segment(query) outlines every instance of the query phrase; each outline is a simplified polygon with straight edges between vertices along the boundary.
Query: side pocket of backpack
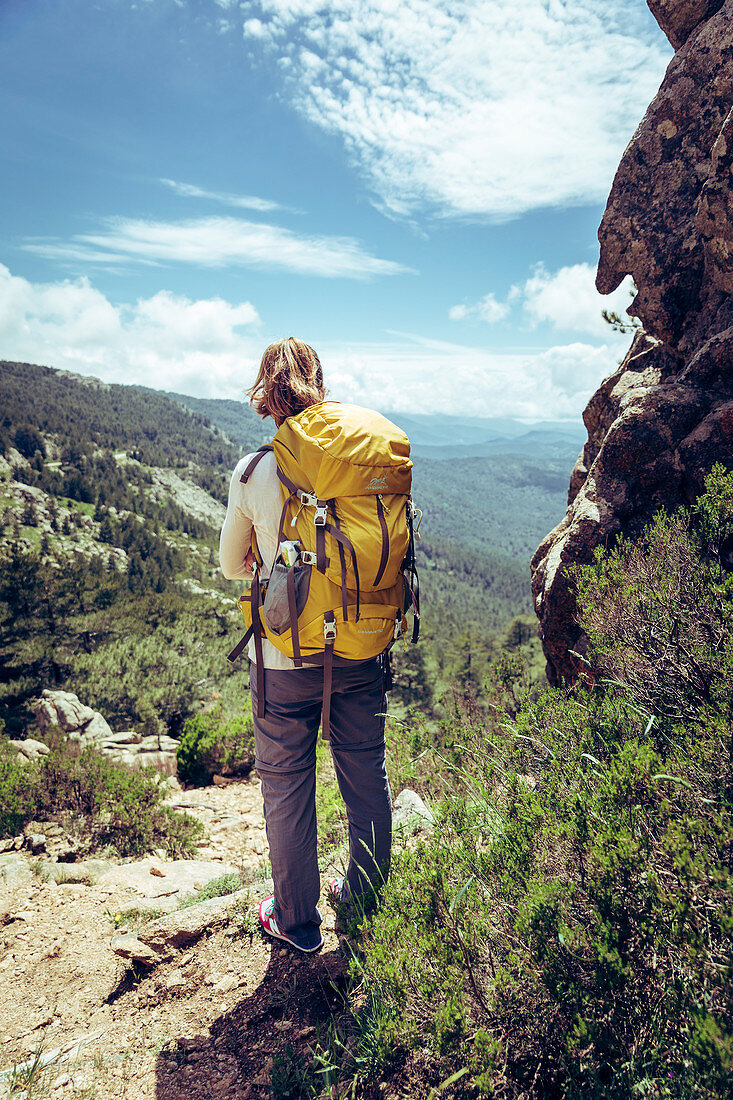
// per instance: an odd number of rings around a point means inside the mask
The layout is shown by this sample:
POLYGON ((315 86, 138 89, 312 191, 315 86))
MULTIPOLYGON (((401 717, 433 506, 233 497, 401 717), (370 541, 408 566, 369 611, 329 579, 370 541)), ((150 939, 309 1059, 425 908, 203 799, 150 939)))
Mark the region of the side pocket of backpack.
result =
POLYGON ((312 566, 308 565, 297 565, 289 568, 277 562, 270 575, 263 605, 263 615, 266 627, 274 634, 280 635, 291 629, 291 608, 288 590, 288 576, 293 573, 295 596, 295 610, 299 618, 307 603, 312 566))

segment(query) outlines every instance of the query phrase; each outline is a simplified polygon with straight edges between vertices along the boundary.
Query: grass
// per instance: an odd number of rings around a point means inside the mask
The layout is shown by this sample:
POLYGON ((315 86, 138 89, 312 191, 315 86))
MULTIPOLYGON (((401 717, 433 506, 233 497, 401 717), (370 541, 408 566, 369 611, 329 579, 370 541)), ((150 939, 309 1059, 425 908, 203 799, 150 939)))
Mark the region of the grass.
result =
POLYGON ((112 914, 109 910, 105 910, 116 932, 123 929, 134 932, 138 931, 148 923, 165 915, 163 910, 143 907, 131 906, 123 911, 112 914))
POLYGON ((245 885, 238 873, 235 872, 210 880, 198 893, 181 901, 178 909, 183 909, 207 900, 232 894, 241 889, 245 885))

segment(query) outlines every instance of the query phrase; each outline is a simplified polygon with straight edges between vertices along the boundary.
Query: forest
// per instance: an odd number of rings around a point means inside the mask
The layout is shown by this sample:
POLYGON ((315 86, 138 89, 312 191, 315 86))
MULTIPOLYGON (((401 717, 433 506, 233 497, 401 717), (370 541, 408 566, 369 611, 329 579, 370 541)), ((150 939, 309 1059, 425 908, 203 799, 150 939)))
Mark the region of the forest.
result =
MULTIPOLYGON (((157 471, 174 471, 181 481, 224 505, 231 471, 240 455, 268 438, 267 426, 248 407, 232 402, 198 401, 139 387, 116 386, 34 365, 0 363, 0 444, 6 461, 0 492, 0 552, 5 566, 0 583, 0 699, 9 732, 25 727, 29 703, 45 686, 72 690, 105 715, 114 727, 177 734, 187 717, 220 702, 231 715, 244 710, 243 675, 224 659, 241 621, 235 606, 236 586, 222 578, 217 567, 218 526, 194 511, 173 490, 163 495, 156 483, 157 471)), ((530 613, 527 556, 557 513, 559 496, 544 463, 532 488, 530 460, 511 459, 416 460, 415 494, 424 507, 423 536, 418 549, 423 605, 422 641, 416 649, 399 646, 394 651, 396 713, 417 705, 435 715, 450 683, 470 684, 480 696, 485 670, 504 645, 527 648, 538 676, 542 665, 530 613), (487 477, 479 498, 472 490, 478 475, 487 477)))

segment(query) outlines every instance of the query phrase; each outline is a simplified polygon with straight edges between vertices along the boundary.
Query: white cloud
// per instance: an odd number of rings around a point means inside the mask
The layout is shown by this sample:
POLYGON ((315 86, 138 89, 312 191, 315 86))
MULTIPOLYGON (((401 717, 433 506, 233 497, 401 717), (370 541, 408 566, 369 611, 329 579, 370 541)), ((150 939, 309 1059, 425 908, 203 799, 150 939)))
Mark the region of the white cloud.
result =
POLYGON ((194 185, 184 183, 165 178, 161 178, 160 182, 182 197, 197 198, 205 199, 234 207, 266 212, 283 209, 278 203, 254 196, 242 196, 231 193, 205 190, 194 185))
MULTIPOLYGON (((271 338, 259 332, 257 312, 250 303, 231 304, 219 298, 195 301, 163 291, 131 304, 114 305, 85 278, 38 285, 14 275, 0 264, 0 344, 4 358, 45 364, 97 376, 109 382, 138 383, 205 396, 238 398, 254 380, 262 350, 271 338)), ((331 397, 386 410, 525 417, 530 419, 577 418, 602 378, 613 370, 619 357, 617 348, 577 343, 536 351, 493 353, 486 349, 394 333, 390 341, 346 345, 312 339, 321 356, 331 397)))
POLYGON ((600 295, 595 288, 595 267, 585 263, 562 267, 551 275, 542 264, 536 265, 531 276, 525 283, 521 291, 524 310, 533 324, 548 322, 558 329, 578 331, 601 338, 609 336, 609 327, 600 314, 603 309, 618 313, 623 319, 631 298, 633 282, 628 276, 616 290, 608 295, 600 295))
POLYGON ((533 328, 541 324, 549 324, 553 329, 580 333, 613 343, 619 341, 601 315, 603 310, 616 312, 623 320, 633 292, 633 280, 628 276, 614 292, 608 295, 600 295, 595 288, 595 267, 586 263, 565 266, 551 274, 541 262, 532 268, 532 274, 524 283, 512 286, 505 301, 499 301, 493 293, 489 293, 475 303, 454 305, 449 311, 449 318, 455 322, 476 318, 490 324, 506 318, 515 304, 523 310, 524 318, 533 328))
POLYGON ((414 338, 392 343, 358 344, 347 346, 316 342, 331 397, 386 410, 409 412, 435 412, 479 416, 513 416, 531 419, 577 419, 601 380, 615 369, 619 356, 616 348, 578 343, 550 348, 544 351, 495 353, 480 348, 414 338))
POLYGON ((472 305, 460 304, 452 307, 449 311, 449 319, 456 321, 460 321, 470 317, 475 317, 489 324, 496 323, 506 318, 510 311, 510 304, 506 302, 500 302, 493 293, 489 293, 472 305))
POLYGON ((245 38, 260 38, 267 37, 268 32, 265 26, 259 19, 252 18, 245 21, 243 27, 243 31, 245 38))
POLYGON ((10 360, 35 362, 97 376, 109 382, 137 383, 209 396, 238 396, 253 379, 261 352, 262 339, 247 331, 257 327, 259 319, 255 308, 248 302, 233 305, 219 298, 194 301, 163 291, 132 304, 114 305, 85 279, 38 285, 13 275, 0 264, 0 344, 3 356, 10 360))
POLYGON ((29 240, 22 246, 25 250, 52 259, 86 260, 96 263, 101 254, 107 263, 185 263, 208 267, 221 267, 237 265, 281 270, 324 277, 365 279, 374 276, 412 272, 409 268, 395 262, 378 258, 366 252, 360 242, 352 238, 300 234, 278 226, 232 218, 208 217, 177 222, 116 218, 106 220, 107 228, 104 232, 77 235, 69 242, 29 240))
POLYGON ((603 201, 621 154, 661 78, 672 53, 640 1, 570 0, 391 0, 256 0, 244 4, 244 36, 257 41, 257 56, 267 49, 281 66, 287 96, 298 111, 327 132, 339 135, 385 211, 398 217, 425 210, 438 215, 506 219, 535 208, 603 201))

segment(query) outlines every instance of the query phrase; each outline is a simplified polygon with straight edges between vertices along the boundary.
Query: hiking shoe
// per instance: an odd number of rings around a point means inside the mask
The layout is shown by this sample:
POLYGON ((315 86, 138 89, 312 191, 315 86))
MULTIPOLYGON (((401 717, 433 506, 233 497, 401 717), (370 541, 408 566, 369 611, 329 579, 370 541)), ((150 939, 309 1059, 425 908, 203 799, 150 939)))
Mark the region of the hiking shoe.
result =
MULTIPOLYGON (((316 951, 322 947, 324 942, 320 929, 315 923, 309 926, 305 926, 294 934, 286 933, 280 929, 274 915, 274 895, 270 895, 261 901, 259 909, 259 920, 264 931, 270 936, 288 943, 301 952, 308 953, 316 951)), ((319 909, 316 911, 320 920, 321 916, 319 909)))
POLYGON ((345 883, 345 878, 342 876, 338 876, 331 880, 328 887, 328 894, 329 900, 333 903, 338 903, 343 901, 343 895, 345 883))

